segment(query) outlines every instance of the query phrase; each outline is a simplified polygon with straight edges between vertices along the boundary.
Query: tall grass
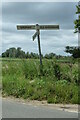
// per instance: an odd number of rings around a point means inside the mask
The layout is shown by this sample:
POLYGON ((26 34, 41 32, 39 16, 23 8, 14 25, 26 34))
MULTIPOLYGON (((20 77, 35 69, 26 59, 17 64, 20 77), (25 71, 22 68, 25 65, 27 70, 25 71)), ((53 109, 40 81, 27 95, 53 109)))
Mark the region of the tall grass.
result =
POLYGON ((78 77, 78 67, 77 63, 71 64, 72 65, 64 63, 56 62, 53 60, 43 60, 43 70, 41 75, 40 71, 39 60, 30 60, 26 59, 28 60, 10 61, 3 61, 2 64, 2 73, 3 91, 3 96, 11 96, 11 95, 15 97, 21 98, 21 97, 25 99, 43 100, 47 100, 48 103, 71 103, 75 104, 79 103, 78 96, 78 83, 77 85, 78 77))

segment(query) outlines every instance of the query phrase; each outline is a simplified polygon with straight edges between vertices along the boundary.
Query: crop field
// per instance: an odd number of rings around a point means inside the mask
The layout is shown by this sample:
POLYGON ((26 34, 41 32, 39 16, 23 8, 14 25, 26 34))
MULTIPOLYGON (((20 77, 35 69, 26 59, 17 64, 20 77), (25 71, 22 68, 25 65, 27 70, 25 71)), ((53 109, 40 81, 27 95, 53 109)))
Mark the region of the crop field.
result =
POLYGON ((17 98, 21 98, 33 100, 39 100, 39 101, 43 100, 47 100, 48 103, 66 103, 79 104, 78 95, 79 90, 78 79, 79 74, 78 69, 78 63, 77 61, 69 62, 71 61, 61 60, 52 59, 46 60, 48 59, 43 59, 43 64, 42 68, 40 68, 39 63, 39 59, 7 59, 7 58, 2 60, 2 82, 3 88, 2 92, 3 96, 13 96, 17 98))

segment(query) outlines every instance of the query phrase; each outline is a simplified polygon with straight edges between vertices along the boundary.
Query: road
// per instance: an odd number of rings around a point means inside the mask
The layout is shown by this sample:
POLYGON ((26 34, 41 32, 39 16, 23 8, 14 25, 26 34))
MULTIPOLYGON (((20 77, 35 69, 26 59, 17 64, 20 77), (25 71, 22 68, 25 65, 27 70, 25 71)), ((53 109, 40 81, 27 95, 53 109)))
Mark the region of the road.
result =
POLYGON ((45 106, 38 106, 30 105, 23 103, 22 103, 15 101, 10 101, 5 99, 4 101, 3 99, 2 106, 2 117, 5 118, 78 118, 78 113, 73 112, 69 112, 61 110, 53 109, 54 108, 49 108, 45 106))

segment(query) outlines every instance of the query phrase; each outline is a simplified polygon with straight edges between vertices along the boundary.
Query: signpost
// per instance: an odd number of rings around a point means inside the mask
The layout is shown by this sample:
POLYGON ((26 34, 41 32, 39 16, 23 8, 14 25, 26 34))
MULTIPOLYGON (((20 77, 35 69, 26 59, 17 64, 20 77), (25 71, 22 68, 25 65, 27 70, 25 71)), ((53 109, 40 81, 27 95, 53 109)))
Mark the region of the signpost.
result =
POLYGON ((34 41, 37 36, 38 40, 38 44, 39 52, 40 61, 40 65, 42 65, 42 60, 41 53, 40 40, 40 30, 55 30, 59 29, 59 25, 41 25, 35 24, 37 25, 17 25, 17 30, 36 30, 36 33, 32 36, 33 40, 34 41))

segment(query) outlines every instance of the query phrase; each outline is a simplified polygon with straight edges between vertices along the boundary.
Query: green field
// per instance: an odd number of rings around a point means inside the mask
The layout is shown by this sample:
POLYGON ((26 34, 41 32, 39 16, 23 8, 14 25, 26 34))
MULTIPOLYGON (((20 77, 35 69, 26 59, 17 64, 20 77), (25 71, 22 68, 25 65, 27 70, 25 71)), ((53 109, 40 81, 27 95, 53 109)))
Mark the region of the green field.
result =
POLYGON ((53 59, 51 60, 43 59, 43 66, 40 70, 39 61, 38 59, 3 59, 2 62, 2 74, 3 92, 3 96, 13 96, 19 98, 29 99, 34 100, 47 100, 48 103, 66 103, 79 104, 78 95, 79 90, 78 92, 79 87, 78 82, 78 65, 77 61, 73 61, 59 60, 53 59))

